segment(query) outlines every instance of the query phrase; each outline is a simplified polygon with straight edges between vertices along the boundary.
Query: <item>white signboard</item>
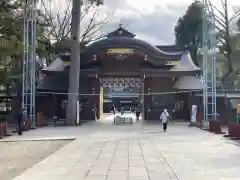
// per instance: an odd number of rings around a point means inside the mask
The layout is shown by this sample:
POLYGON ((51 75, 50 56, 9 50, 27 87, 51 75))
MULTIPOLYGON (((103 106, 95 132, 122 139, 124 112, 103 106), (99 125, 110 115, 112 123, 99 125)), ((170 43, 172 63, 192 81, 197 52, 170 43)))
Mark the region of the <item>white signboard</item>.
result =
POLYGON ((197 105, 192 105, 191 118, 191 122, 194 123, 195 123, 197 118, 196 119, 197 113, 197 105))
POLYGON ((80 115, 79 117, 80 109, 80 105, 78 100, 77 103, 77 124, 81 123, 80 122, 80 115))

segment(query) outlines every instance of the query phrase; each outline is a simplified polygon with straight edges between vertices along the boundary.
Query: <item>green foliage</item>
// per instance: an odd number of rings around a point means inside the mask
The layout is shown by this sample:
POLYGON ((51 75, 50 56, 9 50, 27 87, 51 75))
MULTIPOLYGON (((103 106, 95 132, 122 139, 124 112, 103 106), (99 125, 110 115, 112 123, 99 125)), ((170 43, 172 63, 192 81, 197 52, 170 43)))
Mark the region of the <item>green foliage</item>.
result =
POLYGON ((175 34, 176 44, 182 46, 188 46, 189 50, 194 61, 197 63, 197 52, 199 47, 201 43, 200 38, 201 40, 202 24, 202 15, 203 5, 198 1, 196 1, 191 4, 188 8, 184 16, 180 17, 174 29, 175 34))
POLYGON ((236 30, 240 31, 240 18, 239 18, 236 23, 238 29, 236 30))
MULTIPOLYGON (((0 2, 0 14, 2 15, 0 19, 0 24, 1 24, 0 28, 1 40, 0 47, 0 51, 13 58, 15 57, 19 57, 21 54, 23 50, 22 44, 23 28, 23 9, 24 7, 23 0, 18 0, 14 1, 8 1, 0 2)), ((38 41, 37 46, 37 53, 39 48, 40 50, 40 56, 41 54, 41 50, 45 47, 42 47, 49 43, 45 37, 44 39, 44 34, 45 30, 48 25, 47 20, 42 13, 38 10, 37 13, 37 37, 38 41)))
MULTIPOLYGON (((227 61, 228 72, 223 76, 223 80, 234 71, 233 61, 235 61, 235 59, 233 59, 233 55, 235 50, 235 43, 236 45, 235 39, 235 35, 236 34, 232 33, 231 26, 232 22, 240 15, 240 10, 239 8, 235 8, 233 15, 230 16, 229 11, 229 7, 228 0, 224 0, 226 1, 221 1, 222 6, 222 10, 218 9, 213 3, 212 6, 215 12, 215 17, 216 21, 215 28, 217 32, 216 40, 219 47, 220 52, 226 57, 227 61)), ((237 22, 237 26, 239 27, 239 22, 237 22)))
MULTIPOLYGON (((236 63, 239 61, 240 49, 239 50, 240 44, 240 39, 237 34, 232 34, 230 29, 230 25, 233 19, 239 16, 240 10, 238 9, 230 18, 228 11, 228 1, 221 1, 223 10, 219 9, 212 4, 211 5, 216 13, 215 14, 216 21, 215 28, 217 33, 216 37, 216 41, 218 46, 219 53, 219 57, 216 58, 218 64, 219 60, 222 64, 224 58, 225 68, 218 70, 224 73, 222 77, 222 82, 230 78, 224 78, 232 73, 236 75, 236 69, 240 69, 234 67, 240 67, 240 63, 236 63)), ((187 10, 184 16, 179 19, 177 24, 174 29, 175 33, 176 44, 183 46, 184 45, 188 46, 193 59, 195 62, 202 58, 198 54, 198 50, 201 45, 201 41, 200 41, 202 33, 202 23, 201 16, 202 18, 203 5, 198 1, 191 4, 187 10)), ((240 18, 237 22, 237 26, 240 31, 240 18)))
MULTIPOLYGON (((0 1, 0 60, 0 78, 1 84, 5 85, 9 84, 13 81, 10 77, 15 76, 21 77, 21 70, 23 47, 23 15, 24 4, 25 0, 11 0, 9 1, 0 1)), ((44 33, 47 26, 48 28, 47 20, 43 13, 39 10, 37 10, 37 53, 41 56, 45 55, 47 48, 50 44, 49 40, 44 37, 44 33)))

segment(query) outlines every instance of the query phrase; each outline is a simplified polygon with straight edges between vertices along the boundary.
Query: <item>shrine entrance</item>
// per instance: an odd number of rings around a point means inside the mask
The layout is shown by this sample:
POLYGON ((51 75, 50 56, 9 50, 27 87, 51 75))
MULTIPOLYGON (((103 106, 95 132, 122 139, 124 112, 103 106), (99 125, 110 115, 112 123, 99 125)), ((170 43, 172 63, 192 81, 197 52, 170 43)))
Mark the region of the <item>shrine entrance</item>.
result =
MULTIPOLYGON (((174 107, 175 96, 170 93, 174 91, 176 81, 182 76, 195 76, 197 71, 199 70, 193 63, 189 54, 185 51, 179 52, 175 52, 169 49, 165 52, 159 48, 144 41, 136 38, 134 34, 120 27, 115 31, 108 34, 106 38, 95 42, 88 46, 84 51, 84 56, 85 60, 82 64, 81 68, 81 72, 85 75, 85 80, 81 80, 79 83, 86 84, 86 91, 84 91, 85 86, 81 87, 80 90, 82 94, 90 94, 88 99, 91 99, 91 103, 86 110, 86 119, 93 119, 89 115, 92 110, 95 114, 96 119, 104 119, 104 113, 111 113, 112 106, 115 106, 116 110, 124 109, 125 112, 134 112, 135 108, 140 105, 141 113, 144 120, 159 120, 160 113, 164 108, 173 109, 174 107)), ((84 76, 79 76, 83 78, 84 76)))
MULTIPOLYGON (((103 114, 111 112, 111 106, 114 105, 118 111, 123 106, 126 111, 134 111, 135 106, 140 105, 141 109, 141 114, 144 120, 155 120, 159 121, 160 114, 165 107, 170 110, 175 108, 176 101, 183 102, 181 108, 188 110, 190 106, 188 106, 190 99, 188 95, 178 92, 178 95, 171 93, 182 89, 188 90, 193 83, 188 81, 186 77, 191 77, 194 79, 196 75, 201 73, 201 69, 196 66, 186 48, 180 48, 176 46, 160 46, 151 44, 135 37, 135 35, 120 26, 117 30, 111 32, 104 38, 94 42, 81 49, 81 54, 80 77, 79 82, 80 86, 79 91, 80 113, 80 118, 82 122, 86 122, 98 119, 104 119, 103 114)), ((57 100, 67 100, 70 69, 71 59, 70 55, 63 55, 58 63, 54 61, 47 69, 41 70, 45 75, 43 83, 39 86, 38 91, 59 93, 56 97, 57 100)), ((47 111, 55 112, 54 109, 49 109, 49 107, 42 103, 44 115, 47 111)), ((50 97, 46 99, 50 103, 50 97)), ((57 113, 62 110, 56 110, 57 113)))
POLYGON ((142 82, 143 84, 141 77, 137 76, 133 77, 115 76, 113 77, 107 76, 109 77, 104 77, 100 79, 101 84, 100 91, 100 119, 104 119, 104 113, 112 113, 112 107, 114 106, 117 112, 120 112, 122 108, 125 112, 134 112, 137 105, 138 106, 142 106, 143 100, 141 97, 142 91, 142 82))

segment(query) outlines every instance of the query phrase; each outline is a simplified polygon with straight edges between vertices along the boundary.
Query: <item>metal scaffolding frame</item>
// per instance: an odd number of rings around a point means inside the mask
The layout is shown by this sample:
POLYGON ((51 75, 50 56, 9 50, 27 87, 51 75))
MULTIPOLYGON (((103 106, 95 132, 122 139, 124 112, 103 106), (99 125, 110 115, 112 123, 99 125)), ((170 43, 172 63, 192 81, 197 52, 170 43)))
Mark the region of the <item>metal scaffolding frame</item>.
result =
POLYGON ((29 119, 30 120, 32 124, 32 128, 35 128, 35 100, 36 78, 36 0, 25 0, 24 15, 24 32, 23 36, 24 48, 23 56, 22 73, 22 109, 24 108, 27 113, 27 119, 29 119))
POLYGON ((204 119, 204 128, 208 128, 208 124, 209 120, 216 120, 216 66, 216 41, 215 22, 215 18, 214 11, 212 7, 211 2, 210 0, 203 0, 204 9, 203 12, 202 17, 203 21, 202 30, 202 36, 203 68, 203 78, 204 84, 203 93, 203 97, 204 119))

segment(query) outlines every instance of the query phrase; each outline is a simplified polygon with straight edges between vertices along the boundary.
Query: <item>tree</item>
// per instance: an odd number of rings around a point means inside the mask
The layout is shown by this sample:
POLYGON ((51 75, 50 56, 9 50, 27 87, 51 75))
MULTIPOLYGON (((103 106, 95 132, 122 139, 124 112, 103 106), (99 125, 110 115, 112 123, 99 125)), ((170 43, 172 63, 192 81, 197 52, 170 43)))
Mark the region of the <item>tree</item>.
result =
POLYGON ((203 6, 199 1, 194 1, 188 8, 186 12, 183 16, 179 18, 177 24, 174 29, 175 35, 176 44, 182 46, 187 46, 189 50, 194 62, 198 65, 197 59, 197 55, 199 47, 201 43, 202 16, 202 12, 203 6))
MULTIPOLYGON (((67 123, 70 124, 75 124, 78 112, 77 111, 77 104, 79 96, 78 97, 79 92, 80 66, 80 39, 80 27, 81 13, 80 15, 81 8, 81 4, 82 3, 77 0, 73 0, 72 3, 72 9, 71 14, 72 12, 71 32, 71 39, 73 44, 71 48, 71 56, 72 60, 70 68, 69 83, 69 88, 68 92, 69 92, 68 96, 67 113, 67 123)), ((98 3, 99 5, 99 1, 94 1, 98 3)), ((90 3, 94 3, 92 0, 90 3)))
MULTIPOLYGON (((23 51, 23 28, 24 6, 25 0, 17 0, 13 1, 0 1, 0 15, 1 13, 0 22, 0 35, 1 33, 0 42, 0 50, 1 52, 0 57, 0 61, 2 69, 1 74, 2 80, 1 78, 1 83, 7 86, 11 84, 13 75, 19 78, 16 80, 21 80, 21 72, 22 60, 21 62, 23 51)), ((46 50, 47 40, 42 38, 44 34, 46 26, 47 26, 46 19, 40 10, 37 10, 37 52, 40 56, 46 50)))
MULTIPOLYGON (((233 72, 232 56, 233 52, 233 45, 236 42, 233 42, 234 36, 231 31, 231 25, 234 21, 236 17, 238 17, 240 13, 240 9, 238 8, 235 9, 235 13, 231 16, 229 14, 228 0, 220 0, 223 8, 222 10, 218 8, 213 4, 208 4, 213 8, 215 12, 215 16, 216 22, 215 26, 217 34, 216 39, 217 37, 217 43, 218 47, 217 47, 220 51, 220 53, 224 54, 227 60, 227 65, 228 69, 226 73, 223 75, 222 80, 224 81, 227 76, 233 72)), ((201 33, 202 35, 201 29, 202 25, 201 16, 202 9, 203 7, 199 1, 198 1, 191 4, 183 17, 180 18, 174 30, 175 30, 176 44, 184 45, 188 45, 191 54, 194 60, 197 56, 196 55, 200 41, 199 36, 201 39, 201 33)))
POLYGON ((239 17, 236 23, 237 27, 237 31, 240 31, 240 19, 239 17))
MULTIPOLYGON (((68 0, 60 0, 56 2, 63 5, 59 8, 52 9, 57 5, 51 0, 41 0, 41 4, 44 11, 49 21, 48 23, 52 26, 47 29, 46 38, 51 39, 52 42, 54 42, 53 44, 51 53, 55 53, 59 51, 62 51, 62 47, 60 42, 71 39, 71 26, 72 14, 71 10, 72 6, 72 1, 68 0)), ((98 6, 102 3, 98 0, 91 0, 89 1, 84 1, 81 8, 81 24, 80 45, 85 46, 88 42, 94 41, 104 36, 101 30, 106 24, 108 20, 108 15, 104 17, 101 17, 100 10, 98 6)))
MULTIPOLYGON (((70 38, 71 34, 71 17, 72 19, 71 10, 71 1, 68 0, 66 1, 61 0, 61 2, 65 4, 65 6, 60 8, 61 9, 55 9, 55 13, 51 7, 55 4, 50 0, 41 0, 41 3, 44 10, 45 14, 48 18, 49 22, 48 23, 52 26, 47 30, 49 30, 47 33, 47 37, 52 40, 58 42, 62 40, 62 39, 66 39, 70 38)), ((81 12, 81 21, 82 27, 80 40, 82 41, 79 43, 83 43, 86 41, 92 41, 101 38, 103 34, 101 33, 96 35, 102 28, 107 22, 108 18, 108 16, 106 17, 100 18, 100 10, 97 6, 99 5, 99 0, 98 3, 94 3, 94 1, 89 1, 92 3, 86 3, 82 5, 81 12)))
POLYGON ((231 25, 236 18, 240 15, 240 9, 238 8, 236 8, 234 13, 231 17, 229 14, 229 11, 228 0, 221 0, 222 10, 221 10, 218 8, 212 3, 210 4, 216 12, 215 15, 216 22, 215 26, 217 31, 217 37, 218 47, 220 51, 220 52, 224 54, 227 60, 228 71, 223 77, 223 79, 233 72, 234 68, 233 70, 232 54, 234 50, 234 45, 235 43, 231 41, 234 41, 234 35, 231 30, 231 25))

